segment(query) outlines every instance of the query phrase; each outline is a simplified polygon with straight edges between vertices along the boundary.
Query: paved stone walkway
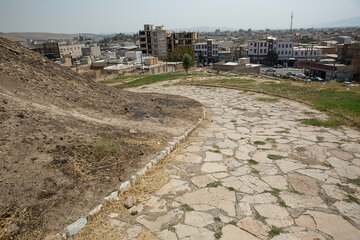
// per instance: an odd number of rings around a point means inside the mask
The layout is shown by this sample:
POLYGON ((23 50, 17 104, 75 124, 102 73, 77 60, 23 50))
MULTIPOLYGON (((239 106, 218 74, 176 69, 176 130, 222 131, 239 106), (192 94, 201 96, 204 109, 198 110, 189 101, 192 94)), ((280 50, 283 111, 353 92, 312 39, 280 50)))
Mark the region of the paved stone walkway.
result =
POLYGON ((289 240, 297 239, 320 240, 325 239, 360 240, 360 205, 356 202, 360 197, 359 186, 347 182, 349 178, 354 179, 360 177, 360 135, 358 131, 347 128, 335 129, 307 126, 302 124, 297 120, 309 117, 309 112, 313 112, 317 118, 326 118, 324 115, 299 103, 282 100, 272 103, 258 101, 257 98, 266 96, 219 88, 209 88, 173 86, 166 87, 161 83, 132 90, 144 92, 156 92, 181 95, 196 99, 205 105, 211 111, 211 121, 205 126, 195 131, 189 139, 190 145, 175 156, 175 161, 170 162, 166 170, 170 176, 170 181, 152 195, 150 199, 134 207, 139 213, 136 218, 137 225, 130 226, 112 217, 114 226, 127 228, 128 239, 135 239, 142 232, 151 230, 161 239, 168 240, 185 239, 189 240, 222 239, 228 240, 237 239, 269 239, 272 233, 274 240, 284 239, 289 240))

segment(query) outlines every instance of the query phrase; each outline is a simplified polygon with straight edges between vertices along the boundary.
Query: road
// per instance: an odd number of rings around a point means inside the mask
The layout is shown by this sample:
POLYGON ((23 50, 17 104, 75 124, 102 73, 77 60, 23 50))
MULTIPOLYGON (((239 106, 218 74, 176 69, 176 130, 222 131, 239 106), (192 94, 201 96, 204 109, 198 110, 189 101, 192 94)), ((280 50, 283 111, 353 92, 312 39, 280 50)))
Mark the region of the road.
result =
MULTIPOLYGON (((360 197, 358 185, 348 183, 348 178, 357 179, 360 175, 360 156, 359 131, 345 127, 334 129, 302 125, 299 120, 308 117, 310 112, 318 118, 327 118, 324 114, 299 103, 281 99, 277 102, 264 102, 259 100, 268 96, 226 89, 178 86, 170 86, 167 81, 131 90, 139 92, 154 92, 186 96, 198 100, 210 110, 209 120, 189 136, 187 144, 174 152, 162 166, 167 179, 156 191, 152 191, 151 174, 147 176, 149 183, 143 182, 137 193, 142 197, 134 209, 139 213, 135 216, 124 216, 119 204, 115 203, 106 208, 108 212, 104 213, 79 235, 79 239, 98 236, 113 239, 121 236, 125 239, 200 239, 271 239, 331 239, 358 240, 360 235, 360 208, 357 202, 360 197)), ((160 176, 156 182, 161 182, 164 176, 160 176)))

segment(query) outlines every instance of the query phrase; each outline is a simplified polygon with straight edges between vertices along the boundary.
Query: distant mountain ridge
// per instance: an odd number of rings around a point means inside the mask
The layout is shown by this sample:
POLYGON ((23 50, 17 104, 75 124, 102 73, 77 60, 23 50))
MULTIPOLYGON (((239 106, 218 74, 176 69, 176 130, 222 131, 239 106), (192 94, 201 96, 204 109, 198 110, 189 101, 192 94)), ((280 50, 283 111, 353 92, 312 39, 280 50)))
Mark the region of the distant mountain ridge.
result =
POLYGON ((360 16, 356 17, 355 17, 344 19, 328 22, 317 24, 316 24, 310 27, 321 28, 329 28, 346 27, 359 27, 360 25, 360 16))
POLYGON ((7 38, 13 41, 23 41, 27 39, 40 40, 56 39, 60 40, 61 39, 65 40, 69 40, 80 35, 85 37, 86 38, 97 38, 101 36, 97 34, 87 33, 76 33, 72 34, 58 33, 38 32, 7 32, 9 33, 0 32, 0 36, 7 38))
POLYGON ((238 29, 231 27, 220 27, 202 26, 198 26, 200 27, 196 27, 180 28, 172 28, 171 30, 175 31, 176 32, 186 31, 193 32, 213 32, 218 29, 220 29, 222 31, 228 31, 226 30, 233 31, 237 31, 238 29))

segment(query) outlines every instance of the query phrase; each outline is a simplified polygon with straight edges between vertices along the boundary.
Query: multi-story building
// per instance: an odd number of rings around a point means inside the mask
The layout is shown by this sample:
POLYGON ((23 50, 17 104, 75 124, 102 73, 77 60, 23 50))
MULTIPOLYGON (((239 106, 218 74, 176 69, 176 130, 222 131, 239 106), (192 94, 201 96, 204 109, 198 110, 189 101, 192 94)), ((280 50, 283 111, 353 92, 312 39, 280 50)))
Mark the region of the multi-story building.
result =
POLYGON ((163 26, 156 26, 155 29, 153 25, 146 24, 148 25, 144 25, 144 30, 140 31, 139 30, 140 46, 140 50, 141 50, 143 54, 149 54, 147 55, 157 56, 160 58, 166 58, 169 51, 168 40, 168 39, 171 35, 171 31, 169 30, 165 30, 164 31, 163 26))
POLYGON ((83 47, 82 50, 82 56, 92 56, 96 58, 100 57, 101 55, 101 51, 100 46, 97 46, 97 44, 92 44, 94 45, 91 45, 87 47, 83 47))
POLYGON ((212 63, 217 62, 219 55, 219 46, 213 39, 209 39, 205 41, 207 42, 195 43, 194 46, 195 56, 196 56, 198 63, 212 63))
POLYGON ((192 48, 198 39, 198 33, 194 32, 188 32, 174 33, 170 30, 164 30, 162 26, 156 26, 147 24, 148 25, 144 25, 144 30, 139 30, 140 45, 140 49, 144 55, 145 54, 158 57, 161 59, 163 59, 167 57, 168 52, 173 51, 177 47, 182 46, 192 48))
POLYGON ((293 53, 293 42, 291 41, 274 41, 274 50, 277 54, 278 56, 278 60, 286 60, 292 57, 293 53))
POLYGON ((322 53, 321 49, 314 48, 301 46, 302 47, 293 47, 293 53, 292 57, 298 59, 313 59, 320 58, 320 57, 322 53))
POLYGON ((195 43, 198 41, 198 33, 196 32, 182 32, 180 33, 172 33, 168 43, 169 43, 170 49, 172 51, 177 47, 184 47, 193 48, 195 43))
POLYGON ((60 58, 60 55, 59 46, 57 42, 44 42, 46 43, 36 44, 35 43, 33 50, 40 53, 41 54, 50 59, 55 59, 60 58))
POLYGON ((73 57, 74 58, 78 58, 82 56, 82 48, 86 47, 85 46, 84 44, 75 44, 71 45, 66 43, 67 42, 61 42, 59 43, 59 47, 60 55, 61 57, 69 55, 73 57))
POLYGON ((263 40, 259 41, 252 41, 248 43, 248 55, 251 56, 267 56, 269 51, 269 45, 267 41, 266 40, 263 40))

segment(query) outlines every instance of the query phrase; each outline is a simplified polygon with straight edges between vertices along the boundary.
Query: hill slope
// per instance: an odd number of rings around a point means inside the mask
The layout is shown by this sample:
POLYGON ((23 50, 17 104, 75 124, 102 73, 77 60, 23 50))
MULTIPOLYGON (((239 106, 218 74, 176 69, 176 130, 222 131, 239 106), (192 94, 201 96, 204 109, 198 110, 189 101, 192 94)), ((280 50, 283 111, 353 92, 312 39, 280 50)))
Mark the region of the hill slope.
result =
POLYGON ((30 239, 34 236, 62 230, 64 225, 72 222, 98 204, 101 199, 115 189, 123 181, 155 155, 172 137, 180 135, 184 130, 196 122, 201 114, 201 105, 197 102, 183 97, 155 94, 144 94, 132 93, 101 85, 88 78, 76 74, 71 69, 62 67, 48 60, 40 55, 4 38, 0 38, 0 206, 0 239, 3 231, 10 228, 9 236, 30 239))

